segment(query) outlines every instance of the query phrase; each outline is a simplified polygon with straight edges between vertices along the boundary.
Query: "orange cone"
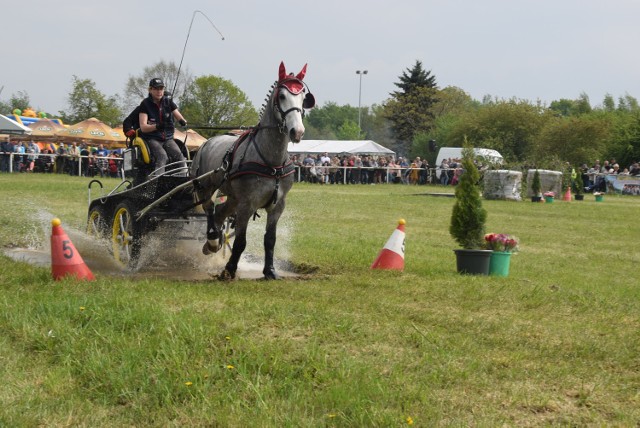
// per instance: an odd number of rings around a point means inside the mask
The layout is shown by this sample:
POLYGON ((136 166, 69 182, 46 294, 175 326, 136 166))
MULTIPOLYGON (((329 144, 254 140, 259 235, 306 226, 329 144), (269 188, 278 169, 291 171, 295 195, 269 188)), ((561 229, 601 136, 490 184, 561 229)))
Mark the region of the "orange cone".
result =
POLYGON ((570 201, 572 200, 571 191, 569 187, 568 187, 563 197, 563 201, 570 201))
POLYGON ((404 219, 400 219, 398 222, 398 226, 386 243, 371 266, 371 269, 402 270, 404 269, 404 258, 405 236, 405 231, 404 226, 406 223, 404 219))
POLYGON ((95 280, 95 277, 87 266, 71 241, 61 226, 61 221, 55 217, 52 221, 51 249, 52 263, 52 275, 55 280, 59 280, 68 275, 72 275, 79 279, 83 279, 91 281, 95 280))

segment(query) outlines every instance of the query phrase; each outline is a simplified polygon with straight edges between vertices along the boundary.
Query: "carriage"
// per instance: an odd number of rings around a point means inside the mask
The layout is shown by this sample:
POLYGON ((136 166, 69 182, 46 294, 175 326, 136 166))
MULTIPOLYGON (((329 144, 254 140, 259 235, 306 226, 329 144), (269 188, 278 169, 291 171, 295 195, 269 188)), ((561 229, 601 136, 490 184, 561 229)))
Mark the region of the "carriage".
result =
POLYGON ((268 213, 264 240, 265 260, 263 272, 266 279, 277 279, 273 261, 277 224, 285 206, 285 198, 293 183, 293 166, 288 156, 287 147, 289 141, 299 142, 304 134, 303 118, 304 110, 314 106, 315 100, 303 81, 306 71, 306 64, 298 75, 287 74, 281 62, 277 80, 272 86, 258 124, 239 136, 227 134, 209 139, 200 148, 192 160, 182 167, 178 163, 166 165, 164 173, 152 172, 144 145, 134 144, 123 152, 123 169, 126 177, 116 188, 105 195, 100 180, 92 180, 89 185, 88 234, 108 239, 114 258, 124 266, 133 268, 137 267, 145 237, 162 225, 173 224, 172 239, 202 239, 204 254, 230 249, 231 254, 219 279, 234 279, 240 257, 246 246, 246 231, 249 220, 262 208, 268 213), (99 185, 102 194, 94 199, 91 192, 99 185), (229 241, 232 235, 236 236, 232 247, 229 241))
MULTIPOLYGON (((101 181, 97 179, 91 180, 88 185, 89 199, 87 231, 91 236, 108 240, 109 248, 115 260, 125 267, 133 269, 137 267, 144 238, 164 224, 172 224, 176 231, 204 229, 205 213, 197 210, 194 205, 193 190, 193 180, 186 176, 182 168, 171 169, 169 164, 165 173, 157 175, 149 174, 145 180, 147 166, 141 163, 139 147, 133 146, 123 151, 123 162, 125 177, 121 183, 108 193, 104 194, 104 187, 101 181), (97 187, 100 195, 93 199, 97 187)), ((189 236, 176 236, 180 239, 193 239, 194 235, 189 236)))

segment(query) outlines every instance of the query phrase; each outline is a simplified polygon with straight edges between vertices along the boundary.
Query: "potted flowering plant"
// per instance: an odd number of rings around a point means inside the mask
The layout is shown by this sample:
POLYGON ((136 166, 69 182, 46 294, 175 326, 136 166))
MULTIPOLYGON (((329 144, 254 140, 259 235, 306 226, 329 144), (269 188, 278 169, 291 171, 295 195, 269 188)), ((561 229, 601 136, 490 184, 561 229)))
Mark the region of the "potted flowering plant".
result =
POLYGON ((489 233, 484 236, 485 244, 485 248, 492 250, 490 261, 489 274, 495 276, 500 276, 504 277, 508 276, 510 264, 511 254, 518 251, 518 240, 515 236, 507 234, 489 233))
POLYGON ((543 194, 545 202, 550 203, 552 203, 554 200, 555 196, 555 192, 551 191, 548 191, 543 194))
POLYGON ((489 260, 491 252, 483 248, 484 229, 487 213, 482 204, 478 183, 480 178, 479 172, 474 162, 475 158, 472 147, 465 141, 464 147, 462 151, 462 165, 463 171, 455 190, 455 202, 452 212, 449 230, 451 235, 463 249, 456 249, 457 271, 460 273, 488 275, 489 271, 489 260))
POLYGON ((515 236, 507 234, 489 233, 484 236, 485 242, 485 247, 493 251, 500 252, 507 252, 512 253, 518 251, 518 240, 515 236))
POLYGON ((603 200, 604 193, 602 192, 596 192, 598 191, 594 192, 593 193, 596 202, 602 202, 603 200))

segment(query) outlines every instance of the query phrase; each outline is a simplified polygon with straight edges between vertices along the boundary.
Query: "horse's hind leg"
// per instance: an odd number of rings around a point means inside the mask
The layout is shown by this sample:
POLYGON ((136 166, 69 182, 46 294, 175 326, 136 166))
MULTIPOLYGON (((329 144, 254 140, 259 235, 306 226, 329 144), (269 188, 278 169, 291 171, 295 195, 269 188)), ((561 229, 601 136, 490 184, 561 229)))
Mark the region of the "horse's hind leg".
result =
POLYGON ((227 217, 231 214, 232 208, 228 201, 216 206, 212 204, 205 209, 207 216, 207 240, 203 247, 203 253, 206 255, 219 251, 223 244, 222 239, 222 226, 227 217))
POLYGON ((210 204, 203 205, 206 215, 207 219, 207 228, 206 237, 207 241, 205 242, 202 250, 203 254, 207 255, 218 251, 220 247, 220 230, 216 227, 215 222, 215 208, 213 203, 208 203, 210 204))

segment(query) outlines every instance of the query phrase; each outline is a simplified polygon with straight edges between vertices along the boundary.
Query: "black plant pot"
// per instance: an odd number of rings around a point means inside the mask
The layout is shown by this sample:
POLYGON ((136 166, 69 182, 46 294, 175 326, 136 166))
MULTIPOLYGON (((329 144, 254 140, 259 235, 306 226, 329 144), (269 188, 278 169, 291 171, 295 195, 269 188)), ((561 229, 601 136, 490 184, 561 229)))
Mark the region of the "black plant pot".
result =
POLYGON ((542 198, 543 197, 537 196, 532 196, 531 198, 531 202, 540 202, 542 198))
POLYGON ((457 272, 462 274, 483 275, 488 275, 489 273, 491 250, 480 250, 458 249, 455 250, 457 265, 457 272))
POLYGON ((584 195, 582 194, 576 194, 575 196, 575 200, 577 201, 581 201, 584 200, 584 195))

